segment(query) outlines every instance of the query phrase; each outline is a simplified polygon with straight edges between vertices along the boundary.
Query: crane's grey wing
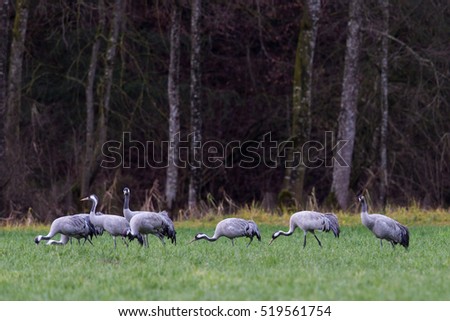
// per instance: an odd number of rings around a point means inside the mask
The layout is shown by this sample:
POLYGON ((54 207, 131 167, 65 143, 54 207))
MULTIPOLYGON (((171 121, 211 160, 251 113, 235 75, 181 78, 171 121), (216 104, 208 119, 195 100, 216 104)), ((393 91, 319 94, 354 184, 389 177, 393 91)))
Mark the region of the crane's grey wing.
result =
MULTIPOLYGON (((76 214, 79 216, 85 217, 84 218, 87 224, 89 231, 89 235, 92 240, 92 236, 99 236, 103 235, 104 230, 103 226, 99 225, 97 225, 97 226, 92 223, 90 219, 90 214, 86 214, 85 213, 81 214, 76 214)), ((103 215, 103 213, 99 212, 97 212, 97 215, 103 215)))
POLYGON ((390 218, 384 215, 383 217, 375 222, 373 231, 377 237, 385 239, 391 241, 395 244, 400 244, 406 248, 408 248, 409 244, 409 231, 407 227, 401 224, 395 220, 390 218))
POLYGON ((162 211, 157 214, 159 214, 170 220, 170 218, 167 211, 162 211))
POLYGON ((247 227, 246 233, 248 237, 253 238, 255 235, 259 241, 261 241, 261 237, 260 232, 257 225, 253 220, 250 220, 246 223, 248 224, 247 227))
POLYGON ((329 231, 330 229, 332 230, 335 237, 339 237, 340 231, 340 229, 337 216, 335 214, 331 213, 326 213, 324 214, 329 223, 329 231))
POLYGON ((93 235, 94 236, 102 235, 104 230, 103 231, 103 227, 99 226, 94 226, 91 222, 89 216, 85 217, 84 218, 88 231, 88 236, 92 239, 93 235))
POLYGON ((105 216, 103 227, 112 235, 124 235, 130 226, 129 222, 127 221, 125 217, 117 215, 108 214, 104 214, 105 216))
POLYGON ((299 212, 294 214, 291 218, 291 224, 292 222, 299 227, 304 231, 315 231, 313 230, 329 231, 329 221, 323 213, 316 212, 312 211, 305 211, 299 212))
POLYGON ((67 216, 61 223, 61 233, 69 236, 73 235, 77 235, 85 233, 87 229, 86 222, 84 218, 80 216, 67 216))
POLYGON ((147 234, 157 234, 160 230, 162 226, 163 222, 163 220, 162 216, 161 216, 156 213, 144 212, 135 216, 134 216, 131 222, 140 233, 147 234))
POLYGON ((248 223, 246 220, 237 218, 229 218, 231 219, 227 219, 220 222, 217 227, 222 230, 222 234, 227 237, 229 238, 233 238, 237 237, 246 236, 247 226, 248 228, 248 223))
POLYGON ((398 243, 396 240, 396 235, 400 233, 400 227, 399 227, 397 222, 390 218, 385 216, 380 215, 375 222, 372 230, 375 235, 379 238, 384 239, 398 243))

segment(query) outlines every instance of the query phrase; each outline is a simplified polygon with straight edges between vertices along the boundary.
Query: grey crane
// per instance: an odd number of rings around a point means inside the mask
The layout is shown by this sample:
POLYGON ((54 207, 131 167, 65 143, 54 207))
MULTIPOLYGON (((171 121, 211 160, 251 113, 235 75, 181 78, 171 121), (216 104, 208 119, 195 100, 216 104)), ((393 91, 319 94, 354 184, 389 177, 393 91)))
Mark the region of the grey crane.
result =
POLYGON ((131 223, 133 217, 140 214, 146 214, 137 220, 133 223, 134 227, 135 228, 128 231, 128 235, 130 240, 137 238, 141 245, 145 244, 148 248, 147 234, 152 234, 157 236, 164 244, 164 236, 165 236, 173 241, 171 242, 176 244, 176 233, 173 222, 166 211, 159 212, 139 211, 131 211, 129 207, 130 191, 128 187, 123 188, 124 200, 123 213, 125 218, 131 223), (163 216, 159 219, 153 218, 153 214, 163 216), (139 234, 139 230, 145 231, 139 234))
MULTIPOLYGON (((94 236, 96 237, 103 234, 103 230, 100 226, 95 227, 90 221, 89 214, 83 213, 81 214, 75 214, 85 219, 87 224, 89 228, 89 233, 84 239, 83 246, 88 240, 93 246, 92 240, 94 236)), ((59 241, 51 240, 47 241, 47 245, 53 244, 58 245, 64 245, 70 241, 71 245, 72 243, 72 237, 66 236, 68 235, 61 234, 61 237, 59 241)), ((81 235, 77 236, 73 237, 78 239, 78 244, 80 244, 80 239, 83 238, 81 235)))
POLYGON ((138 212, 131 218, 130 223, 130 227, 126 234, 130 240, 137 238, 140 244, 148 247, 148 241, 145 236, 148 234, 152 234, 159 238, 161 242, 165 245, 164 238, 165 237, 169 238, 176 246, 176 233, 175 228, 173 222, 169 217, 167 211, 163 211, 158 213, 150 212, 138 212))
POLYGON ((247 220, 240 218, 227 218, 217 223, 215 230, 214 235, 211 237, 203 233, 196 234, 194 238, 190 243, 198 240, 203 239, 213 242, 223 236, 229 238, 234 246, 234 238, 241 237, 245 237, 250 238, 250 242, 247 244, 247 248, 250 245, 255 235, 260 242, 261 240, 261 236, 258 228, 256 223, 251 220, 247 220))
POLYGON ((73 215, 61 217, 54 220, 51 225, 49 233, 45 236, 41 235, 36 236, 34 240, 36 244, 39 244, 41 240, 48 240, 47 245, 53 244, 56 245, 64 245, 68 242, 71 237, 78 239, 78 240, 83 239, 85 240, 83 244, 88 241, 92 244, 91 240, 93 235, 97 235, 98 232, 90 221, 88 214, 77 214, 73 215), (57 233, 61 234, 61 238, 60 241, 51 240, 57 233))
POLYGON ((269 245, 277 238, 281 235, 288 236, 292 235, 297 227, 303 230, 304 235, 303 248, 306 246, 306 238, 307 232, 312 233, 316 239, 320 247, 322 247, 322 245, 315 233, 315 230, 318 230, 327 232, 332 231, 335 237, 339 237, 340 231, 338 220, 336 215, 331 213, 323 213, 312 211, 301 211, 293 214, 290 219, 290 227, 288 232, 280 231, 273 233, 272 238, 269 245))
POLYGON ((368 209, 366 201, 363 195, 359 195, 358 199, 361 204, 361 218, 362 224, 368 228, 376 237, 380 239, 380 245, 382 248, 382 241, 383 239, 391 243, 391 244, 394 249, 396 244, 399 244, 405 247, 407 250, 409 246, 409 231, 407 227, 401 224, 395 220, 384 215, 380 214, 368 214, 368 209))
POLYGON ((127 220, 122 216, 106 214, 100 213, 101 212, 96 213, 96 208, 98 204, 98 199, 96 195, 93 194, 88 197, 81 199, 81 201, 91 201, 92 205, 91 210, 89 216, 91 223, 96 227, 101 228, 108 232, 113 238, 114 242, 114 248, 116 248, 116 237, 121 236, 125 244, 128 245, 125 239, 125 235, 130 226, 127 220))

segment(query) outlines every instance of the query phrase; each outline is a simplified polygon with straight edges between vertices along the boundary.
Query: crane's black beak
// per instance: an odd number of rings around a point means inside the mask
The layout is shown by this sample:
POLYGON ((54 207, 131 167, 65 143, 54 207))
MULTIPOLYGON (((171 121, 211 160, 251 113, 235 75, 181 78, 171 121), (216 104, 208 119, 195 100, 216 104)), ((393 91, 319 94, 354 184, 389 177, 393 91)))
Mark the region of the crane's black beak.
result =
POLYGON ((193 239, 188 243, 187 242, 188 245, 192 243, 198 239, 195 238, 193 239))
POLYGON ((89 197, 84 197, 86 198, 83 198, 79 201, 86 201, 90 200, 89 197))
POLYGON ((270 242, 269 243, 269 247, 275 239, 276 238, 272 238, 270 242))

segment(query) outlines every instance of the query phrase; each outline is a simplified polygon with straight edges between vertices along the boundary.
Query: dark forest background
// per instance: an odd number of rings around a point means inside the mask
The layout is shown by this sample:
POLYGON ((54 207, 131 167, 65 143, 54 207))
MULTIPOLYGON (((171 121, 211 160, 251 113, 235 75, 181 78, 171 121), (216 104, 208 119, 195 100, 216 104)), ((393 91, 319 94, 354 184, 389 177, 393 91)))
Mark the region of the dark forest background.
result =
MULTIPOLYGON (((124 1, 114 62, 108 61, 116 1, 23 1, 3 1, 1 37, 2 113, 0 216, 6 219, 32 218, 41 221, 82 210, 82 179, 86 164, 87 87, 94 43, 98 42, 98 55, 93 94, 94 143, 98 147, 105 141, 99 141, 101 126, 106 127, 106 140, 123 141, 123 132, 129 132, 133 141, 154 141, 156 149, 148 151, 148 158, 167 159, 167 149, 159 150, 160 142, 169 140, 168 76, 170 53, 171 12, 175 3, 180 9, 180 27, 179 110, 181 139, 187 141, 191 126, 191 3, 187 1, 124 1), (21 60, 15 61, 13 45, 21 30, 17 17, 21 5, 28 11, 21 60), (13 109, 10 96, 12 75, 19 62, 20 68, 19 105, 13 109), (110 100, 105 123, 103 107, 108 66, 112 68, 110 100)), ((237 0, 233 1, 203 1, 200 21, 201 65, 201 141, 217 141, 224 145, 232 141, 251 141, 247 147, 267 158, 254 142, 261 142, 267 133, 271 133, 271 139, 280 142, 291 140, 294 67, 301 23, 306 7, 303 1, 237 0)), ((414 203, 422 207, 450 207, 450 87, 449 78, 450 48, 450 5, 448 1, 412 1, 389 1, 388 103, 389 107, 387 146, 388 171, 387 204, 406 206, 414 203)), ((283 189, 284 165, 269 167, 262 164, 250 169, 238 165, 244 156, 227 154, 236 166, 201 169, 199 207, 232 210, 240 206, 258 204, 276 210, 283 206, 301 208, 316 204, 324 208, 334 208, 338 206, 330 194, 333 172, 331 165, 306 169, 303 199, 295 204, 290 194, 283 189)), ((380 70, 382 17, 379 1, 363 1, 361 13, 361 46, 358 80, 360 87, 357 103, 355 143, 349 187, 352 197, 363 191, 370 195, 375 207, 380 190, 380 139, 381 107, 380 70)), ((311 123, 310 139, 323 143, 327 132, 337 133, 338 128, 348 22, 349 1, 321 1, 313 66, 310 115, 311 123)), ((121 214, 123 187, 128 186, 132 192, 131 207, 165 208, 166 168, 136 167, 146 156, 134 149, 121 156, 129 168, 106 169, 99 165, 106 157, 97 149, 88 179, 86 192, 99 194, 102 210, 121 214)), ((187 167, 178 170, 177 195, 171 216, 188 215, 187 207, 190 172, 187 167)), ((329 149, 316 156, 324 159, 333 151, 329 149)))

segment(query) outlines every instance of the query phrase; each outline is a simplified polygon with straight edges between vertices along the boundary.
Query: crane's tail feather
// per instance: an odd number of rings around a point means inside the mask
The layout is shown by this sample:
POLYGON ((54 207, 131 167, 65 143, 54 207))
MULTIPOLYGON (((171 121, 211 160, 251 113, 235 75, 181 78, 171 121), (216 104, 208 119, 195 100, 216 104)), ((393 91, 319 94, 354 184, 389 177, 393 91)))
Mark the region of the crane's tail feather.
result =
POLYGON ((400 245, 404 246, 407 249, 409 246, 409 231, 407 227, 402 225, 400 225, 401 234, 400 237, 400 245))
POLYGON ((165 217, 163 221, 162 234, 168 238, 169 239, 170 239, 172 244, 176 245, 176 231, 173 222, 169 217, 167 214, 168 213, 164 211, 160 213, 165 216, 165 217))
MULTIPOLYGON (((340 231, 340 229, 337 216, 335 214, 331 213, 326 213, 325 216, 328 219, 329 223, 329 229, 331 229, 335 237, 339 237, 340 231)), ((327 232, 329 231, 328 229, 327 232)))
POLYGON ((248 224, 246 228, 245 235, 248 237, 252 238, 255 236, 257 237, 258 241, 261 241, 261 235, 257 225, 254 221, 250 220, 249 222, 248 220, 248 224))

